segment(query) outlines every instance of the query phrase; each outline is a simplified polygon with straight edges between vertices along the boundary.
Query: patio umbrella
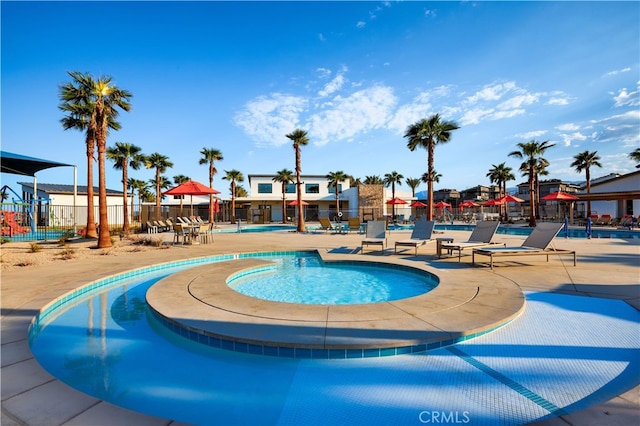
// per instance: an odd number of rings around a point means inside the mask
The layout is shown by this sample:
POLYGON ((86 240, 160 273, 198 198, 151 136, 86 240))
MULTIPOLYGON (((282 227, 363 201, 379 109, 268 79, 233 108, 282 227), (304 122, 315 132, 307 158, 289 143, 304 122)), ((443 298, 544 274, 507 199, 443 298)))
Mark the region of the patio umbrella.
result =
POLYGON ((441 209, 445 207, 451 207, 451 204, 447 203, 443 201, 439 201, 439 202, 434 204, 434 207, 440 208, 441 209))
POLYGON ((463 212, 465 207, 477 207, 480 205, 470 200, 466 200, 468 201, 464 201, 461 203, 459 205, 460 212, 463 212))
MULTIPOLYGON (((297 200, 293 200, 288 203, 289 206, 296 206, 297 204, 297 200)), ((302 206, 306 206, 310 204, 309 203, 303 200, 301 203, 302 206)))
POLYGON ((504 203, 507 202, 512 202, 519 203, 524 202, 524 200, 514 196, 508 194, 504 196, 497 199, 500 200, 504 203))
POLYGON ((202 195, 219 194, 220 191, 210 188, 203 184, 193 180, 188 181, 180 184, 179 185, 164 192, 163 195, 191 195, 191 216, 193 216, 193 201, 192 199, 193 195, 202 195))
POLYGON ((410 204, 410 207, 420 208, 421 207, 427 207, 427 204, 423 203, 419 201, 414 201, 414 202, 410 204))
POLYGON ((386 204, 394 205, 399 204, 407 204, 407 202, 400 198, 396 197, 387 201, 386 204))
POLYGON ((580 199, 576 196, 562 191, 556 191, 558 192, 551 193, 540 198, 541 200, 548 201, 560 201, 569 203, 569 208, 570 224, 573 224, 573 202, 580 199))

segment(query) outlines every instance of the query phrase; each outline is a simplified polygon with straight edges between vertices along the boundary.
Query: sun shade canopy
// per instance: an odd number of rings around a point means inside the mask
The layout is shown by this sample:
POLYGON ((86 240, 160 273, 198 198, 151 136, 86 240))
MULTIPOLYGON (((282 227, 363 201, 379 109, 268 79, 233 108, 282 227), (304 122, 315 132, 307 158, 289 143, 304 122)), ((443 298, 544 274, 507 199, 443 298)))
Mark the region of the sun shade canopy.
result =
POLYGON ((73 167, 74 165, 57 162, 3 151, 0 151, 0 158, 1 172, 28 176, 35 176, 36 173, 41 170, 54 167, 73 167))

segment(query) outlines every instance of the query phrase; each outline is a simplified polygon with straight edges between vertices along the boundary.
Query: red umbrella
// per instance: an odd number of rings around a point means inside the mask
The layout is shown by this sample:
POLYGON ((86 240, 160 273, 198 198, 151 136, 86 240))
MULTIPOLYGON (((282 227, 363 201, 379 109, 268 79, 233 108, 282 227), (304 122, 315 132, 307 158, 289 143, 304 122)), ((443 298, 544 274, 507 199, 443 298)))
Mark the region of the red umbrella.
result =
POLYGON ((579 200, 579 197, 573 195, 565 192, 560 191, 556 191, 558 192, 551 193, 543 197, 541 197, 541 200, 548 201, 574 201, 579 200))
POLYGON ((463 201, 460 205, 460 206, 465 207, 477 207, 480 205, 470 200, 466 200, 468 201, 463 201))
POLYGON ((519 203, 524 202, 524 200, 509 194, 497 199, 500 200, 502 203, 507 202, 514 202, 519 203))
POLYGON ((386 204, 394 205, 401 204, 406 204, 408 203, 400 198, 396 197, 387 201, 386 204))
POLYGON ((441 208, 441 209, 445 207, 451 207, 451 204, 447 203, 443 201, 439 201, 439 202, 434 204, 434 207, 441 208))
POLYGON ((163 195, 191 195, 191 214, 193 217, 193 210, 192 195, 203 195, 218 194, 221 192, 193 180, 189 180, 189 181, 182 183, 175 187, 165 191, 163 195))
POLYGON ((417 207, 415 208, 423 207, 427 207, 427 204, 423 203, 419 201, 414 201, 411 205, 410 203, 410 207, 417 207))
POLYGON ((501 198, 497 199, 492 199, 484 203, 483 206, 496 206, 504 204, 505 201, 501 198))
MULTIPOLYGON (((297 204, 297 200, 294 200, 290 202, 287 204, 290 206, 296 206, 297 204)), ((301 204, 302 206, 306 206, 310 204, 302 199, 301 204)))

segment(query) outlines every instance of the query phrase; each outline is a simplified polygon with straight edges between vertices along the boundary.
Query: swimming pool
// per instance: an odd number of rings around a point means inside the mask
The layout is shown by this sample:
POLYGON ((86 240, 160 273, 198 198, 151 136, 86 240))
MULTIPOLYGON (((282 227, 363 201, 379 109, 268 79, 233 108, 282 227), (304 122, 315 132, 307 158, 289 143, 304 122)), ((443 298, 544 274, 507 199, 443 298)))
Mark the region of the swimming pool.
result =
POLYGON ((417 424, 435 413, 458 413, 461 419, 468 418, 472 424, 522 424, 575 411, 605 401, 638 383, 638 325, 640 314, 622 301, 541 293, 527 293, 527 311, 510 324, 490 334, 423 354, 408 354, 385 357, 349 359, 298 359, 271 357, 211 348, 170 332, 149 315, 145 301, 146 290, 167 276, 223 257, 164 264, 107 278, 58 300, 46 308, 30 328, 29 339, 32 352, 40 364, 54 376, 81 391, 120 406, 156 416, 194 424, 403 424, 417 424))
POLYGON ((367 304, 403 299, 426 293, 436 287, 438 283, 435 277, 406 270, 373 265, 339 264, 326 264, 316 255, 311 254, 303 256, 287 256, 275 260, 274 267, 257 269, 252 273, 241 273, 230 277, 227 283, 234 290, 245 295, 265 300, 303 304, 321 304, 334 305, 367 304))

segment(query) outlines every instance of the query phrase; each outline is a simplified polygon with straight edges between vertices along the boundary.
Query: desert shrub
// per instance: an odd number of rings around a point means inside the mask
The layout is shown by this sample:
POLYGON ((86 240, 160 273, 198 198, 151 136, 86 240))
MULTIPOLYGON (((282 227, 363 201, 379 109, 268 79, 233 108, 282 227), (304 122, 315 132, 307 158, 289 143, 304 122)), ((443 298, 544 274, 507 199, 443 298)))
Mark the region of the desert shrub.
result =
POLYGON ((75 257, 75 250, 67 247, 68 248, 66 248, 60 252, 58 254, 62 260, 67 260, 71 259, 75 257))
POLYGON ((34 242, 32 242, 31 244, 30 242, 30 247, 29 252, 34 253, 39 252, 43 249, 42 248, 38 243, 34 242))

